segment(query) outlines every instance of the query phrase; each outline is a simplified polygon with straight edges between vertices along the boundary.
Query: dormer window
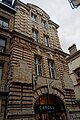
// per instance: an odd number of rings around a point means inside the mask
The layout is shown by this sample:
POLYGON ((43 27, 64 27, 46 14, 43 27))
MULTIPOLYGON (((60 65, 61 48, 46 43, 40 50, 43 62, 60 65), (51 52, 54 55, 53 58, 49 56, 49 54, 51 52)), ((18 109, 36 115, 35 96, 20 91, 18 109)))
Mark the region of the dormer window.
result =
POLYGON ((36 21, 37 15, 36 15, 32 13, 31 12, 31 17, 32 21, 36 21))
POLYGON ((44 35, 44 44, 47 46, 49 46, 49 37, 46 35, 44 35))
POLYGON ((45 27, 46 21, 42 19, 41 18, 41 23, 42 27, 45 27))
POLYGON ((9 26, 9 20, 8 20, 4 18, 0 17, 0 28, 2 28, 8 30, 9 26))
POLYGON ((33 41, 38 41, 38 31, 34 29, 32 29, 32 38, 35 40, 33 41))

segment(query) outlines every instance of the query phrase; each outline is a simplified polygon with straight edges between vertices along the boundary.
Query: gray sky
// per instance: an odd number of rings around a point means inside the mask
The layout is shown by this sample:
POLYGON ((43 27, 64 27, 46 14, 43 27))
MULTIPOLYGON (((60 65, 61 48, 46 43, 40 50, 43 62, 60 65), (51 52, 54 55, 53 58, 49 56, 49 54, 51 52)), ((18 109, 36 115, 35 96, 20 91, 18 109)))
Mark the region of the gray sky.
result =
POLYGON ((58 29, 58 35, 60 40, 61 46, 64 52, 70 53, 68 52, 68 48, 73 44, 76 44, 78 51, 80 48, 80 40, 79 42, 80 38, 80 7, 79 7, 76 9, 72 9, 68 1, 69 0, 22 0, 21 1, 26 3, 24 4, 30 3, 34 4, 38 6, 46 12, 47 12, 50 17, 50 19, 56 23, 60 26, 58 29))

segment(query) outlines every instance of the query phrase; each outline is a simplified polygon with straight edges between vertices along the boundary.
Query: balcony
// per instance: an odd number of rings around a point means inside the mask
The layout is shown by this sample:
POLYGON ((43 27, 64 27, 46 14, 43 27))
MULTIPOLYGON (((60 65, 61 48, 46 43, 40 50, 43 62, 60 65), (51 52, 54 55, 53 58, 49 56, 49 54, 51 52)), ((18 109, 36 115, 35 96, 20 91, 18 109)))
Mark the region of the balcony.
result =
POLYGON ((62 84, 60 80, 47 78, 48 77, 38 76, 33 75, 33 85, 34 89, 39 88, 37 87, 47 86, 51 87, 50 86, 61 90, 62 92, 62 84))

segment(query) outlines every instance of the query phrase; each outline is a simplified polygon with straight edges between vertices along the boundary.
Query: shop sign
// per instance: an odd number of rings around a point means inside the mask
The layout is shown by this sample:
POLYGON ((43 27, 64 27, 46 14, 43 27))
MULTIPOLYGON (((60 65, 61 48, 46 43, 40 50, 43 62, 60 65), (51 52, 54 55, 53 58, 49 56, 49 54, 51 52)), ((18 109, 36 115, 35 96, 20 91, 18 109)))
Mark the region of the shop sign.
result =
POLYGON ((39 112, 43 113, 42 112, 44 113, 49 112, 54 112, 54 105, 36 105, 35 104, 34 109, 36 113, 41 113, 39 112))

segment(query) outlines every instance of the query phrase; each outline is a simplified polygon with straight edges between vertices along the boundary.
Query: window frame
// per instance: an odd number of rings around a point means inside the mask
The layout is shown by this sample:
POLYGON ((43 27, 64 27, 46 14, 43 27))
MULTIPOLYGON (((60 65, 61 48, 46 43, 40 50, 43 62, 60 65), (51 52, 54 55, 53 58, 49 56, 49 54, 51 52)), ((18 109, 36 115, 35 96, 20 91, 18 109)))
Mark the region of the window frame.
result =
POLYGON ((42 57, 40 56, 34 56, 34 60, 35 70, 35 74, 39 76, 42 76, 42 57), (41 61, 38 61, 39 60, 41 61), (39 62, 40 62, 40 63, 39 64, 39 62))
POLYGON ((32 28, 32 37, 34 40, 34 41, 38 42, 38 31, 37 30, 32 28))
POLYGON ((53 60, 48 59, 48 63, 49 75, 51 79, 55 79, 55 65, 53 60))
POLYGON ((44 35, 44 44, 47 46, 49 46, 49 36, 48 35, 44 35))
POLYGON ((31 20, 35 22, 37 19, 37 15, 33 13, 31 13, 31 20))
POLYGON ((1 44, 5 44, 3 45, 0 44, 0 53, 4 53, 5 51, 6 45, 6 41, 7 41, 5 37, 4 39, 1 35, 0 38, 0 42, 1 40, 5 42, 1 44))
POLYGON ((41 18, 41 23, 42 27, 45 27, 46 25, 46 20, 42 19, 41 18))
POLYGON ((4 18, 0 16, 0 28, 7 30, 9 29, 9 20, 6 18, 4 18), (7 24, 7 25, 6 26, 6 24, 7 24))

